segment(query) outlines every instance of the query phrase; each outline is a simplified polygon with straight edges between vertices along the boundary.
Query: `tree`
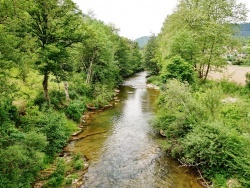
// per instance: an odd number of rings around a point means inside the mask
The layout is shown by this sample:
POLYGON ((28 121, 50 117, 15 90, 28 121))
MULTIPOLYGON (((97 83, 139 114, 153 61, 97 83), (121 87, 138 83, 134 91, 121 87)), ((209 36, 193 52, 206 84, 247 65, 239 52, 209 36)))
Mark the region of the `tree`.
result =
POLYGON ((131 53, 131 58, 130 63, 132 67, 133 73, 142 70, 142 53, 141 55, 139 44, 136 42, 131 42, 130 45, 131 43, 131 47, 130 49, 132 50, 130 50, 132 54, 131 53))
POLYGON ((144 61, 143 59, 145 69, 149 71, 152 75, 158 75, 160 69, 157 63, 156 55, 157 51, 157 39, 155 35, 152 35, 149 40, 147 44, 144 48, 144 61))
POLYGON ((164 59, 178 54, 188 61, 192 59, 194 68, 196 69, 201 79, 206 80, 211 67, 216 68, 221 67, 226 64, 226 62, 223 56, 226 52, 228 47, 232 43, 234 30, 231 23, 245 20, 246 10, 243 4, 238 4, 233 0, 205 0, 201 1, 193 0, 189 1, 185 0, 181 0, 176 10, 173 14, 166 18, 161 33, 159 34, 160 48, 159 52, 161 56, 160 62, 162 63, 166 60, 164 59), (187 39, 183 39, 186 35, 187 39))
MULTIPOLYGON (((16 65, 18 60, 17 55, 16 55, 18 51, 17 46, 18 48, 18 37, 17 37, 9 32, 9 29, 6 23, 6 21, 4 17, 0 17, 0 45, 0 96, 2 99, 6 98, 10 98, 13 93, 15 87, 13 83, 12 84, 7 80, 10 76, 10 70, 16 65)), ((3 4, 1 3, 0 3, 1 6, 3 4)))
POLYGON ((67 80, 68 73, 73 70, 72 66, 69 62, 69 54, 68 50, 73 44, 78 42, 82 40, 82 36, 78 29, 81 25, 79 11, 71 0, 66 0, 62 1, 52 0, 47 1, 43 0, 34 0, 36 1, 31 1, 27 9, 24 10, 29 14, 27 20, 23 24, 29 33, 36 39, 36 43, 38 47, 37 53, 39 57, 35 67, 43 76, 43 80, 42 84, 45 98, 49 105, 49 98, 48 85, 49 77, 51 74, 56 77, 57 82, 67 80))
POLYGON ((190 63, 190 64, 194 64, 195 62, 195 58, 198 51, 198 45, 192 35, 192 33, 186 30, 182 30, 178 32, 177 32, 173 38, 170 44, 170 57, 178 55, 186 61, 190 63))
POLYGON ((87 16, 86 15, 84 21, 85 27, 86 39, 84 40, 79 48, 79 55, 80 59, 77 65, 77 72, 82 72, 85 77, 85 81, 86 85, 91 85, 96 83, 100 83, 112 86, 113 87, 117 82, 119 75, 119 71, 118 66, 115 62, 114 58, 115 48, 112 37, 113 33, 112 28, 99 21, 87 16))
POLYGON ((130 76, 136 71, 138 70, 141 64, 141 57, 138 44, 126 38, 120 37, 117 36, 118 39, 116 43, 117 43, 117 46, 115 54, 115 60, 116 60, 119 67, 120 74, 122 78, 124 78, 130 76))
POLYGON ((167 80, 172 79, 177 79, 182 82, 186 82, 191 83, 194 81, 194 70, 192 65, 179 56, 175 56, 171 58, 163 68, 160 75, 164 84, 167 80))

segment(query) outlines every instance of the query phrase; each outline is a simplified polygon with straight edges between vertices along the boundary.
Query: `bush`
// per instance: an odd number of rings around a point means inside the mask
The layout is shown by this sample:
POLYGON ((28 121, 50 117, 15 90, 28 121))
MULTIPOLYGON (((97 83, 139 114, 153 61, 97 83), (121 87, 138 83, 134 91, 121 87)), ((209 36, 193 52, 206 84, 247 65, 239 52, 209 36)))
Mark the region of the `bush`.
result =
MULTIPOLYGON (((249 137, 250 133, 249 105, 246 99, 242 98, 235 102, 222 103, 222 98, 224 94, 219 84, 221 83, 203 86, 201 91, 194 92, 188 84, 181 83, 175 80, 168 82, 158 101, 159 108, 155 122, 156 127, 163 130, 167 138, 167 144, 163 144, 172 156, 179 159, 188 165, 195 166, 201 169, 205 177, 213 181, 215 187, 223 186, 232 180, 235 182, 239 181, 243 187, 249 187, 250 183, 249 179, 250 175, 250 141, 249 137)), ((224 82, 222 88, 227 90, 228 84, 224 82)))
POLYGON ((73 162, 74 168, 75 170, 79 170, 83 169, 84 165, 84 161, 81 154, 75 154, 73 157, 73 162))
POLYGON ((8 99, 6 100, 1 100, 0 103, 0 122, 1 124, 7 121, 10 122, 16 123, 19 120, 17 108, 13 105, 12 106, 12 101, 8 99))
POLYGON ((195 73, 191 64, 185 61, 185 60, 178 56, 174 56, 174 57, 167 61, 167 63, 160 75, 163 83, 165 83, 170 79, 177 79, 182 82, 187 81, 185 82, 192 83, 194 82, 194 77, 195 73))
POLYGON ((82 74, 79 74, 75 73, 71 79, 71 83, 69 92, 70 98, 74 100, 79 98, 81 96, 92 97, 92 91, 90 86, 85 84, 86 77, 85 79, 82 74))
POLYGON ((51 111, 53 110, 48 110, 44 115, 43 120, 40 120, 40 122, 38 122, 41 132, 45 134, 49 143, 45 150, 46 154, 49 156, 54 157, 57 153, 61 151, 61 150, 65 145, 69 136, 70 136, 70 131, 66 125, 66 121, 65 116, 62 116, 64 115, 51 111))
POLYGON ((56 169, 51 175, 49 180, 45 185, 44 187, 47 188, 52 187, 54 188, 61 187, 62 183, 63 185, 64 178, 66 171, 66 165, 64 160, 62 159, 57 159, 57 164, 56 169))
POLYGON ((157 128, 162 129, 167 136, 171 138, 182 137, 188 133, 193 127, 196 123, 206 118, 206 110, 202 105, 197 102, 197 100, 191 91, 191 87, 186 83, 182 83, 177 80, 170 80, 167 84, 167 88, 162 93, 158 101, 158 106, 160 109, 156 118, 154 124, 157 128))
POLYGON ((160 76, 151 76, 147 78, 147 82, 150 83, 157 85, 160 85, 161 81, 159 77, 160 76))
POLYGON ((75 161, 74 164, 74 168, 75 170, 79 170, 83 169, 84 165, 84 160, 83 159, 79 159, 75 161))
POLYGON ((33 132, 33 133, 24 134, 20 133, 19 141, 10 146, 3 148, 5 149, 0 149, 0 187, 30 187, 30 185, 34 180, 39 170, 41 170, 44 164, 44 153, 42 153, 47 144, 46 139, 44 135, 33 132))
POLYGON ((51 105, 52 105, 57 109, 59 110, 60 109, 63 107, 63 103, 65 100, 65 94, 63 92, 55 90, 52 90, 50 93, 50 101, 51 105))
POLYGON ((77 122, 79 122, 82 115, 86 109, 86 105, 84 101, 74 100, 75 101, 71 101, 71 102, 65 110, 65 112, 66 116, 72 119, 77 122))
POLYGON ((236 59, 233 61, 232 62, 233 65, 240 65, 238 66, 245 64, 245 60, 241 58, 237 58, 239 59, 236 59))
POLYGON ((3 100, 1 101, 0 102, 0 144, 0 148, 4 148, 13 144, 14 144, 19 137, 21 137, 23 136, 19 134, 19 130, 16 127, 18 121, 19 121, 17 109, 15 106, 13 106, 10 100, 3 100))
POLYGON ((244 87, 233 82, 230 82, 226 80, 223 80, 219 82, 218 81, 217 85, 221 86, 222 89, 224 93, 229 94, 234 94, 245 95, 249 94, 249 91, 244 87))
POLYGON ((37 96, 35 98, 33 102, 35 103, 33 104, 39 106, 40 110, 42 107, 46 102, 46 100, 44 96, 43 92, 39 92, 37 96))
POLYGON ((114 93, 113 89, 106 85, 98 84, 97 83, 94 87, 94 100, 91 101, 91 106, 94 106, 98 108, 102 107, 110 103, 108 102, 111 100, 112 100, 113 95, 114 97, 114 93))
POLYGON ((53 158, 57 153, 61 151, 62 147, 65 145, 67 140, 71 133, 71 131, 68 127, 66 123, 66 118, 64 114, 62 113, 57 112, 52 109, 45 109, 42 111, 40 111, 36 108, 30 108, 32 109, 27 109, 27 116, 26 116, 22 118, 21 127, 28 131, 32 130, 36 130, 37 131, 44 134, 47 137, 48 145, 45 149, 45 153, 50 157, 53 158))
POLYGON ((211 122, 213 123, 203 124, 201 126, 197 126, 186 138, 181 141, 181 145, 183 150, 178 152, 182 154, 182 160, 195 165, 199 164, 206 176, 211 178, 217 173, 222 174, 227 178, 235 176, 236 173, 240 177, 244 177, 246 178, 250 176, 249 148, 250 140, 245 136, 240 134, 237 130, 226 127, 223 123, 219 122, 211 122))

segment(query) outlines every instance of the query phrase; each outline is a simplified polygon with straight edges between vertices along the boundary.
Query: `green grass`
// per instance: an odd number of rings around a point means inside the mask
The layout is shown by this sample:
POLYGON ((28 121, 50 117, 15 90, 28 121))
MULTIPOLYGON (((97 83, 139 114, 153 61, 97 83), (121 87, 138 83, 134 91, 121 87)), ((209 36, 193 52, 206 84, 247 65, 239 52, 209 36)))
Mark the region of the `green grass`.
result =
MULTIPOLYGON (((42 84, 43 78, 43 76, 39 74, 40 73, 36 70, 30 70, 27 76, 27 78, 25 82, 18 77, 19 73, 17 68, 13 68, 12 70, 11 68, 11 76, 10 81, 11 83, 15 83, 17 88, 17 93, 16 91, 15 96, 13 104, 17 106, 19 108, 23 107, 27 103, 32 100, 34 100, 37 95, 42 92, 43 92, 42 84)), ((59 84, 52 81, 51 80, 55 77, 51 76, 50 75, 49 84, 49 88, 48 86, 49 91, 54 90, 59 90, 64 92, 63 87, 63 83, 61 83, 59 84)))

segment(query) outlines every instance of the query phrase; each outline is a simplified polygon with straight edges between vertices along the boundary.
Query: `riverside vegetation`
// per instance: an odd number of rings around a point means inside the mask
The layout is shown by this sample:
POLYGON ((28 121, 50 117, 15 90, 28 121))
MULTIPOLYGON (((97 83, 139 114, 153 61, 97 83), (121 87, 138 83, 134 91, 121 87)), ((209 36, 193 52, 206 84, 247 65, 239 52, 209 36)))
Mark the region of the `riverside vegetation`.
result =
MULTIPOLYGON (((23 187, 30 187, 40 171, 50 165, 65 145, 71 134, 78 129, 82 114, 86 111, 87 104, 92 107, 101 108, 108 104, 114 94, 114 90, 123 79, 141 70, 141 56, 137 43, 118 35, 118 30, 112 25, 107 25, 91 16, 83 14, 71 0, 58 1, 54 0, 22 0, 18 1, 6 0, 0 0, 0 99, 0 187, 8 188, 23 187)), ((70 182, 68 180, 64 181, 64 176, 68 167, 65 166, 65 162, 58 159, 55 172, 50 175, 50 179, 44 187, 58 187, 70 182)), ((76 170, 83 168, 83 162, 82 157, 78 157, 71 166, 76 170)))
POLYGON ((204 186, 207 187, 250 187, 250 136, 250 107, 249 72, 246 76, 246 86, 241 86, 224 80, 218 81, 209 81, 207 78, 211 70, 223 70, 223 67, 227 65, 227 54, 233 51, 237 54, 237 49, 240 49, 240 38, 234 37, 235 28, 231 23, 243 20, 245 16, 244 5, 235 3, 235 1, 226 1, 222 0, 216 1, 197 1, 193 0, 189 1, 181 0, 174 13, 166 18, 161 31, 158 36, 152 36, 144 49, 145 59, 147 59, 147 68, 152 74, 147 80, 161 87, 161 94, 158 100, 158 111, 153 123, 155 127, 165 138, 162 142, 163 149, 164 147, 169 155, 176 159, 183 165, 195 168, 199 173, 204 186))
MULTIPOLYGON (((206 80, 211 69, 218 69, 226 65, 226 54, 240 45, 234 34, 234 28, 232 22, 244 21, 246 10, 242 4, 237 4, 232 0, 181 0, 174 13, 166 18, 159 36, 152 36, 146 46, 142 49, 143 59, 137 43, 118 35, 118 30, 112 25, 107 25, 90 15, 84 15, 71 0, 58 1, 54 0, 0 0, 0 98, 0 187, 31 187, 39 172, 52 162, 65 145, 70 135, 75 131, 82 115, 86 110, 86 106, 100 108, 108 104, 114 93, 114 89, 121 83, 123 79, 142 69, 142 62, 145 69, 149 71, 151 75, 148 81, 161 86, 162 90, 158 102, 158 112, 154 122, 156 129, 161 130, 166 137, 163 142, 164 147, 170 155, 177 159, 184 165, 197 168, 207 186, 218 187, 249 187, 250 167, 249 86, 249 75, 247 75, 247 83, 245 87, 236 85, 227 81, 213 82, 206 80)), ((70 167, 66 167, 64 161, 57 159, 55 170, 50 176, 50 180, 44 187, 59 187, 71 183, 71 179, 64 179, 67 168, 78 170, 84 168, 82 157, 76 154, 70 167)))

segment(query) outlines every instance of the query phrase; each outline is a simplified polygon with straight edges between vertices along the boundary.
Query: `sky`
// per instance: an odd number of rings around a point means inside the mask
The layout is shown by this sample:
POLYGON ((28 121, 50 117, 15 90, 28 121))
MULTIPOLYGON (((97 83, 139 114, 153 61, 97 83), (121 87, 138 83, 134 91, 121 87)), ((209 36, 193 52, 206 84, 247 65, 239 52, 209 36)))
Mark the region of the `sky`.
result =
MULTIPOLYGON (((171 14, 177 5, 178 0, 73 0, 79 7, 84 13, 93 12, 96 18, 103 21, 107 24, 113 24, 120 30, 119 34, 130 39, 134 40, 140 37, 145 36, 150 36, 152 33, 157 34, 159 33, 164 21, 167 16, 171 14)), ((242 2, 246 4, 248 9, 250 9, 250 2, 247 0, 237 0, 238 2, 242 2)))

